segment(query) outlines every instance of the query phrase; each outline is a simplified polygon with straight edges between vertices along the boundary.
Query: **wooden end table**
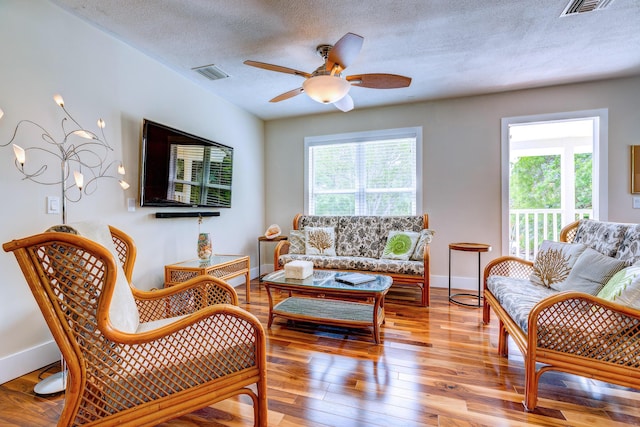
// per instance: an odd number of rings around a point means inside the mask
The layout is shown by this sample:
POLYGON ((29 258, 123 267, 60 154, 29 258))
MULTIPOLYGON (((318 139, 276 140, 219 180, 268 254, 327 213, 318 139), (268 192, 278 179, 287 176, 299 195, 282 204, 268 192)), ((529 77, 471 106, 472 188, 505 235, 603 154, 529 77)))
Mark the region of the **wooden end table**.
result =
POLYGON ((227 280, 241 275, 245 275, 246 298, 246 302, 250 303, 250 257, 241 255, 214 255, 207 260, 193 259, 165 266, 165 287, 169 287, 185 281, 199 275, 209 275, 223 280, 227 280))
MULTIPOLYGON (((287 240, 289 238, 286 236, 281 235, 273 238, 268 238, 263 235, 258 237, 258 277, 260 282, 262 281, 261 268, 261 244, 264 242, 276 242, 276 243, 283 240, 287 240)), ((274 268, 275 270, 275 265, 274 268)))
POLYGON ((481 291, 481 265, 480 261, 481 253, 491 251, 491 246, 483 243, 468 243, 453 243, 449 244, 449 283, 448 285, 449 301, 460 305, 479 308, 482 296, 481 291), (478 253, 478 289, 477 294, 467 293, 461 293, 451 294, 451 250, 469 252, 474 252, 478 253), (460 301, 457 297, 469 297, 477 299, 477 304, 471 304, 460 301))

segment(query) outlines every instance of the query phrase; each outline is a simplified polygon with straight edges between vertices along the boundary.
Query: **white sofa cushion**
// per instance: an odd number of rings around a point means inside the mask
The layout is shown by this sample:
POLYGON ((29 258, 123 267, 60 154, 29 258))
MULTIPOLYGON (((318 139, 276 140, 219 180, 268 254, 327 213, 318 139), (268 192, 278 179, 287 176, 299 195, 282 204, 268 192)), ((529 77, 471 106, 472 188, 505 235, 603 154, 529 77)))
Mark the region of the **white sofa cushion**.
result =
POLYGON ((80 235, 93 241, 103 246, 111 252, 114 258, 116 266, 116 282, 109 311, 109 317, 112 324, 118 330, 129 333, 135 333, 139 325, 139 314, 136 303, 121 265, 112 238, 108 225, 100 222, 79 222, 70 224, 80 235))
POLYGON ((335 229, 332 227, 307 227, 305 230, 305 254, 315 255, 332 256, 336 256, 335 241, 335 229))
POLYGON ((552 288, 558 291, 566 291, 570 290, 584 292, 595 296, 603 287, 615 274, 626 266, 624 262, 611 257, 606 256, 588 247, 576 261, 567 278, 563 283, 552 285, 552 288))
POLYGON ((566 280, 569 275, 571 270, 579 256, 586 250, 586 246, 578 243, 574 244, 544 240, 540 246, 533 265, 533 271, 530 277, 531 282, 537 285, 549 287, 557 290, 560 285, 566 280))

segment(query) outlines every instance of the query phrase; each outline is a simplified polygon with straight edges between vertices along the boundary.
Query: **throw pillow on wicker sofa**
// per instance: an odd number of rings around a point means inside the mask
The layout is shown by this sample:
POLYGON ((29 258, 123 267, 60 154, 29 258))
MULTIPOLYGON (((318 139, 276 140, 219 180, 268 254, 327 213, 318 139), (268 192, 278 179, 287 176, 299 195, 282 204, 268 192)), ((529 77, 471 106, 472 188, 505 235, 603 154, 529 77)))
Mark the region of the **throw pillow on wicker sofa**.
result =
POLYGON ((631 308, 640 309, 640 267, 637 263, 632 266, 626 268, 620 271, 613 276, 602 289, 597 296, 606 300, 614 302, 631 308))

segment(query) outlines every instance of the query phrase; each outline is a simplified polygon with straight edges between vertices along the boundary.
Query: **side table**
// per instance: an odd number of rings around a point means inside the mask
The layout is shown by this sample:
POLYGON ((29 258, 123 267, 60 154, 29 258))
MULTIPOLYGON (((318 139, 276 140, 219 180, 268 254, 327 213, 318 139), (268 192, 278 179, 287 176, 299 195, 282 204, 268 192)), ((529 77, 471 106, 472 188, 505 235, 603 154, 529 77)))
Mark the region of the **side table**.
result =
POLYGON ((491 251, 491 245, 480 243, 451 243, 449 246, 449 285, 448 287, 449 301, 460 305, 479 308, 482 296, 481 291, 481 253, 491 251), (461 293, 451 294, 451 250, 470 252, 474 252, 478 253, 478 289, 477 294, 467 293, 461 293), (469 297, 477 299, 477 304, 471 304, 460 301, 457 297, 469 297))
POLYGON ((264 236, 259 236, 258 239, 258 275, 259 281, 262 281, 261 268, 261 244, 264 242, 277 242, 289 239, 287 238, 289 237, 281 235, 273 238, 268 238, 264 236))
POLYGON ((250 303, 250 257, 241 255, 212 255, 210 259, 206 260, 195 259, 181 262, 165 266, 165 287, 169 287, 200 275, 210 275, 220 279, 227 280, 241 275, 245 275, 246 296, 246 302, 250 303))

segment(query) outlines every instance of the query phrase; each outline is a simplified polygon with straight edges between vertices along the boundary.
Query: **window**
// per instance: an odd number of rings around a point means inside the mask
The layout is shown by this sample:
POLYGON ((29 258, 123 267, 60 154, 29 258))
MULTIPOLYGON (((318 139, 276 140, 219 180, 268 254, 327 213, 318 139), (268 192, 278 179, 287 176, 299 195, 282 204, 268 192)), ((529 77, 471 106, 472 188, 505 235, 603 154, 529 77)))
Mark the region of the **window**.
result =
POLYGON ((503 225, 502 235, 503 255, 513 255, 531 260, 535 258, 540 243, 544 240, 557 240, 562 227, 577 219, 588 218, 606 220, 607 210, 607 142, 608 112, 604 109, 507 118, 502 118, 502 203, 503 225))
POLYGON ((421 127, 311 137, 305 138, 305 212, 314 215, 413 215, 422 210, 421 167, 421 127))

